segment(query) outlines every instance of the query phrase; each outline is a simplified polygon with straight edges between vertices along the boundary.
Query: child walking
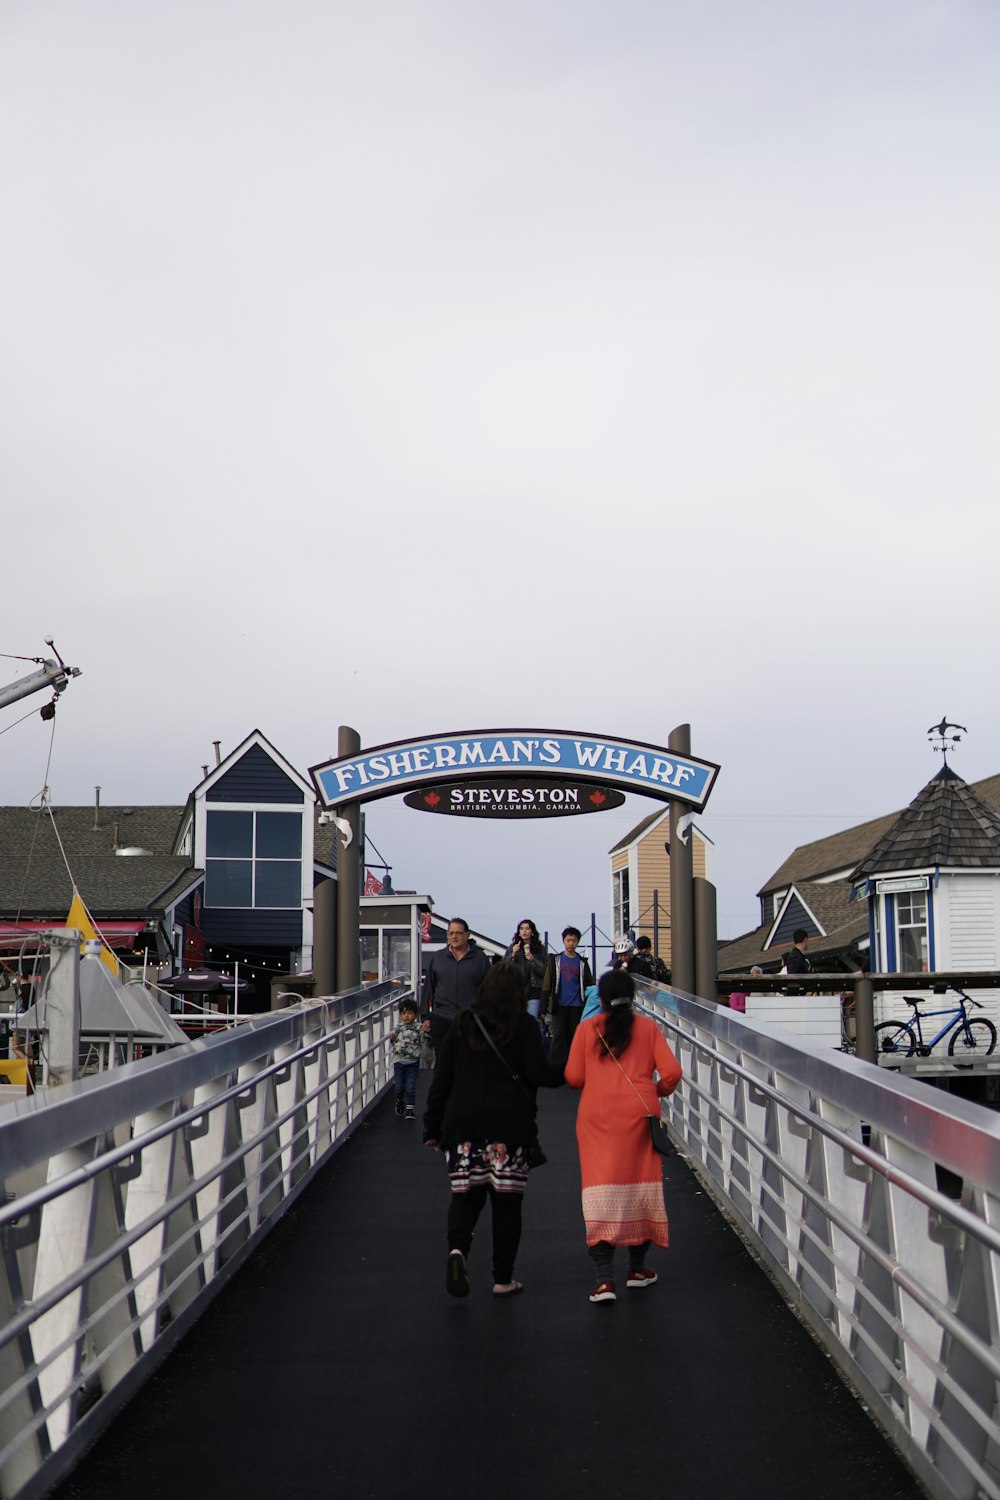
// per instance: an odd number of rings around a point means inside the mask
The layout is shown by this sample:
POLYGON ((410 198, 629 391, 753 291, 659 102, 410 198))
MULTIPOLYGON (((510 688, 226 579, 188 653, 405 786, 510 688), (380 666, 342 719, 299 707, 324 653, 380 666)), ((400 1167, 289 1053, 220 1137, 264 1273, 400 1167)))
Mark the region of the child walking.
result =
POLYGON ((394 1071, 395 1115, 415 1120, 415 1095, 424 1035, 416 1003, 412 998, 406 998, 400 1002, 400 1022, 390 1034, 394 1071))

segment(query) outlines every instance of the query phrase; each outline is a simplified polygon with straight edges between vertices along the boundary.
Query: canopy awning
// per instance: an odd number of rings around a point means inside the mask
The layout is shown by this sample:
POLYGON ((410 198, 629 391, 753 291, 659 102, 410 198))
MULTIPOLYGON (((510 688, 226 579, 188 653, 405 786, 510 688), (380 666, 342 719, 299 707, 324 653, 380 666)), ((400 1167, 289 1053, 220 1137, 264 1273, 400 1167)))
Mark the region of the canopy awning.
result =
MULTIPOLYGON (((126 921, 108 921, 95 923, 97 932, 112 949, 130 950, 135 947, 139 934, 153 926, 150 922, 142 920, 126 921)), ((7 951, 18 947, 27 939, 66 925, 65 921, 48 920, 42 921, 0 922, 0 947, 7 951)))

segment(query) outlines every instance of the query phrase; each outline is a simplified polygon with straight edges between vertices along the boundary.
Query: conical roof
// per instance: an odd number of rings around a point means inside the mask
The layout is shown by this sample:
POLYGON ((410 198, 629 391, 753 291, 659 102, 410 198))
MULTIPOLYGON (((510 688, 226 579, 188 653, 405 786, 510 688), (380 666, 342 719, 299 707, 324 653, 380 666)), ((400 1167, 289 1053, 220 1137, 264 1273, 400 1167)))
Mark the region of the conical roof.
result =
POLYGON ((851 879, 855 881, 880 872, 922 870, 934 867, 1000 869, 1000 815, 977 796, 965 781, 945 764, 887 831, 853 872, 851 879))

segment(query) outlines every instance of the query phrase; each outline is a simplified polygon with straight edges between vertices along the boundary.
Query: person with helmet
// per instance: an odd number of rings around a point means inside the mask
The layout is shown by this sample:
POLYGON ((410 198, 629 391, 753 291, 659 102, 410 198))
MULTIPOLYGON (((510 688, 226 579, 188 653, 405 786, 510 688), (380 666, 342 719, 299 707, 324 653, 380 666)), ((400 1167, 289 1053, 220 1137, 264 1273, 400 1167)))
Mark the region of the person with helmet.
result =
POLYGON ((612 964, 612 968, 628 968, 636 947, 629 936, 623 936, 616 941, 614 945, 612 964))

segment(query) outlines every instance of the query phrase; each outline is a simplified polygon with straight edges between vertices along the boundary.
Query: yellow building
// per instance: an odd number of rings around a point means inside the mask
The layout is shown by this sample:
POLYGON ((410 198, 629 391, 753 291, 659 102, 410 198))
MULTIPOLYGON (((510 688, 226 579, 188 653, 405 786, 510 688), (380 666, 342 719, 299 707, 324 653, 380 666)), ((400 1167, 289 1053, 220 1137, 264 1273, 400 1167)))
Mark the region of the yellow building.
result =
MULTIPOLYGON (((669 967, 671 960, 670 927, 670 901, 669 808, 662 808, 643 819, 610 850, 612 934, 614 941, 630 932, 635 938, 645 934, 652 940, 654 951, 669 967)), ((693 875, 711 879, 711 861, 712 841, 692 823, 689 833, 693 840, 693 875)))

